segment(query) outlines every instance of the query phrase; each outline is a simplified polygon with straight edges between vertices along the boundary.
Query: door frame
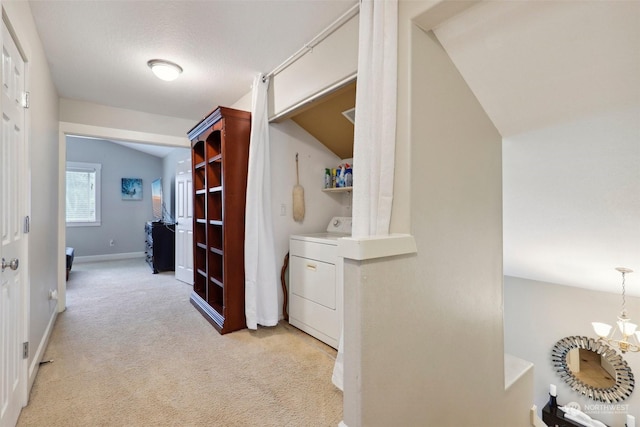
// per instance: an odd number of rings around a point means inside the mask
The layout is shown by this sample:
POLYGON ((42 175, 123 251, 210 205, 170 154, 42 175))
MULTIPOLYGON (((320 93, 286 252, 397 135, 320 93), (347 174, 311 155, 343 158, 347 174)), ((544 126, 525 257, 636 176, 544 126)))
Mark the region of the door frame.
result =
MULTIPOLYGON (((59 220, 58 227, 58 254, 64 254, 66 247, 66 195, 66 144, 67 136, 87 137, 136 143, 159 145, 178 148, 190 148, 188 137, 180 137, 114 128, 59 121, 59 165, 58 188, 60 201, 58 215, 59 220)), ((66 307, 66 277, 65 256, 58 256, 58 303, 57 308, 58 312, 63 312, 66 307)))

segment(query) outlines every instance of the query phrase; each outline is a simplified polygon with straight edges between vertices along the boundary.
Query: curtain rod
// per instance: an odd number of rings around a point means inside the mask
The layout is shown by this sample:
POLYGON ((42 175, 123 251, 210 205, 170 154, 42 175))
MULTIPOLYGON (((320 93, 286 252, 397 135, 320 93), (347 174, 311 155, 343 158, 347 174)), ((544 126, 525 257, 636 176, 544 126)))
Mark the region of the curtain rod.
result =
POLYGON ((311 41, 307 43, 295 53, 274 69, 263 77, 263 82, 268 77, 274 76, 282 71, 308 52, 342 26, 359 12, 359 0, 358 2, 315 37, 311 41))

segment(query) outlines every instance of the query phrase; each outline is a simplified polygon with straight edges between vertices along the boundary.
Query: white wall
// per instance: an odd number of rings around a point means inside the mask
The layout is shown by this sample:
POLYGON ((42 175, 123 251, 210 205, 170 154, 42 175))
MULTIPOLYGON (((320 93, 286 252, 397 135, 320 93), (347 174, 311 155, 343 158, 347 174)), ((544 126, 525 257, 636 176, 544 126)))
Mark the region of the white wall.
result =
POLYGON ((501 137, 432 33, 421 30, 413 22, 440 2, 400 1, 399 42, 398 150, 403 152, 396 160, 396 171, 402 174, 394 189, 403 194, 400 209, 394 204, 395 225, 413 234, 418 247, 417 255, 376 261, 345 264, 345 381, 349 370, 360 369, 345 387, 345 423, 351 427, 398 425, 527 426, 530 393, 522 388, 516 397, 505 392, 502 311, 502 252, 501 137), (350 348, 347 323, 361 322, 361 342, 350 348), (350 350, 360 351, 360 360, 351 360, 350 350), (359 298, 358 307, 348 305, 359 298))
POLYGON ((61 269, 64 253, 58 253, 58 231, 56 225, 59 216, 58 187, 58 96, 50 76, 48 65, 33 20, 28 2, 2 2, 3 7, 26 55, 28 63, 26 75, 28 88, 31 92, 31 107, 27 112, 28 143, 30 147, 31 177, 30 213, 31 219, 31 230, 28 236, 29 250, 28 272, 30 285, 29 316, 29 339, 31 350, 29 360, 29 384, 33 383, 38 366, 55 315, 56 303, 48 299, 49 290, 57 289, 58 280, 64 277, 64 273, 61 269))
MULTIPOLYGON (((410 130, 410 175, 411 231, 418 247, 418 255, 362 264, 356 287, 361 296, 362 354, 360 378, 362 382, 360 425, 366 426, 405 425, 524 425, 526 410, 521 412, 518 423, 506 417, 501 406, 505 402, 502 319, 501 137, 432 33, 413 27, 411 31, 410 62, 403 64, 411 67, 410 130)), ((345 423, 352 424, 345 406, 345 423)))
POLYGON ((271 78, 269 94, 269 118, 286 113, 303 101, 321 92, 334 85, 351 81, 357 71, 359 14, 357 14, 308 52, 293 63, 271 78))
POLYGON ((252 107, 252 91, 249 91, 249 92, 239 99, 236 103, 231 106, 231 108, 233 108, 250 112, 252 107))
POLYGON ((191 120, 147 113, 97 104, 83 101, 60 98, 60 122, 79 123, 94 126, 118 129, 123 129, 154 134, 184 137, 184 147, 189 147, 187 133, 201 118, 197 117, 191 120))
POLYGON ((75 257, 137 253, 142 254, 145 250, 144 224, 153 219, 151 195, 151 182, 163 175, 163 159, 127 147, 104 140, 73 137, 67 137, 67 161, 97 163, 101 163, 101 226, 66 227, 66 245, 75 248, 75 257), (143 189, 142 200, 121 200, 121 178, 142 178, 143 189), (114 246, 109 245, 113 238, 114 246))
MULTIPOLYGON (((509 353, 535 363, 534 376, 534 402, 541 410, 548 400, 549 383, 557 386, 559 404, 566 404, 572 401, 577 402, 583 407, 599 403, 585 398, 574 391, 557 376, 552 367, 550 357, 552 348, 559 339, 570 336, 584 336, 596 338, 590 323, 596 321, 613 324, 620 310, 621 304, 621 295, 577 288, 513 277, 505 276, 504 283, 504 316, 505 350, 509 353)), ((612 426, 624 425, 625 419, 624 412, 607 414, 604 410, 588 412, 592 417, 612 426)), ((640 396, 637 390, 629 398, 619 404, 628 405, 628 412, 638 417, 640 413, 640 396)), ((638 319, 640 311, 640 298, 627 296, 627 309, 633 321, 638 319)), ((637 353, 628 353, 624 357, 636 377, 640 372, 640 360, 637 353)))

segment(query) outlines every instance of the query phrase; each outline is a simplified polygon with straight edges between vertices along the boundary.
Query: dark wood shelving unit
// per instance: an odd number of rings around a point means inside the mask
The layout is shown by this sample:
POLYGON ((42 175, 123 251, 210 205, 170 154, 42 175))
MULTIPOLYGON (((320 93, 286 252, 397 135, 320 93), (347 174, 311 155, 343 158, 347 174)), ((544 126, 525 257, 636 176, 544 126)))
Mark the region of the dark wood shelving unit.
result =
POLYGON ((188 132, 192 147, 194 214, 194 285, 190 301, 216 329, 222 334, 245 328, 246 324, 244 308, 244 220, 251 118, 248 112, 222 107, 218 107, 188 132))

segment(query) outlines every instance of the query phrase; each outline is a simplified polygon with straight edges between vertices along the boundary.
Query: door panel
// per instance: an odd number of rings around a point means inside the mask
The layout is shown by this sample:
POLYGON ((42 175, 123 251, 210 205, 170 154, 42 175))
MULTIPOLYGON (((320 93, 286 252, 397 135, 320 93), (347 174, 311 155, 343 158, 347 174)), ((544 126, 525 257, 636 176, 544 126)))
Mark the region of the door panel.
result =
POLYGON ((26 394, 26 361, 22 359, 23 324, 26 293, 23 272, 24 268, 18 264, 23 250, 23 238, 21 224, 25 211, 24 197, 26 186, 20 177, 25 173, 24 158, 25 149, 24 114, 22 99, 25 85, 24 76, 24 62, 3 21, 2 26, 2 96, 1 100, 2 112, 2 131, 0 146, 0 257, 8 264, 13 260, 19 260, 15 268, 7 266, 0 274, 0 377, 3 381, 0 385, 0 425, 13 426, 17 420, 26 394))
POLYGON ((176 179, 176 219, 177 223, 175 228, 176 232, 176 249, 175 272, 176 279, 180 280, 191 285, 193 284, 193 233, 192 229, 193 223, 192 176, 190 169, 190 163, 188 163, 189 170, 179 170, 176 179))

